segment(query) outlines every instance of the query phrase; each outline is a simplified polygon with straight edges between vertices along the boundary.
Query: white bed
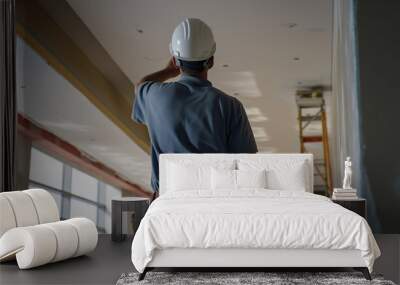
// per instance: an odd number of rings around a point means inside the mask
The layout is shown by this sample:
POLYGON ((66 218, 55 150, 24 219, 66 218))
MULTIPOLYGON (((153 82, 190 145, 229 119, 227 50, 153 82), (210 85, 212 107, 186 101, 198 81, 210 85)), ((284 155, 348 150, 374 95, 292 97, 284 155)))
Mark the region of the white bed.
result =
POLYGON ((328 198, 312 194, 313 176, 312 156, 308 154, 162 154, 160 158, 160 196, 149 208, 139 227, 132 244, 132 261, 137 270, 143 273, 140 278, 144 278, 146 271, 155 267, 348 267, 361 268, 367 279, 372 271, 374 260, 381 254, 367 222, 360 216, 332 202, 328 198), (265 168, 266 185, 262 187, 257 184, 265 168), (234 189, 223 178, 228 180, 231 172, 234 176, 234 189), (207 170, 211 167, 214 172, 211 176, 207 170), (191 169, 198 169, 194 173, 191 169))

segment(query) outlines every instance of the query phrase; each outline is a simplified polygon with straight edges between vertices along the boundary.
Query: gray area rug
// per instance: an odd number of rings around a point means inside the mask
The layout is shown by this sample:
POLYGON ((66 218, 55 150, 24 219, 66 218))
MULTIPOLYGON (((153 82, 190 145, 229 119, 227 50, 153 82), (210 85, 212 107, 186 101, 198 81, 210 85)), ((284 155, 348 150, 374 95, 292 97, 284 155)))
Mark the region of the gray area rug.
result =
POLYGON ((138 281, 138 273, 132 273, 122 274, 116 285, 134 285, 138 284, 142 285, 151 284, 163 285, 164 284, 175 285, 198 284, 228 285, 264 284, 280 284, 284 285, 301 284, 327 284, 331 285, 336 284, 340 285, 353 284, 373 284, 396 285, 392 281, 384 280, 382 276, 378 275, 372 275, 373 281, 366 280, 361 273, 357 272, 148 272, 144 280, 138 281))

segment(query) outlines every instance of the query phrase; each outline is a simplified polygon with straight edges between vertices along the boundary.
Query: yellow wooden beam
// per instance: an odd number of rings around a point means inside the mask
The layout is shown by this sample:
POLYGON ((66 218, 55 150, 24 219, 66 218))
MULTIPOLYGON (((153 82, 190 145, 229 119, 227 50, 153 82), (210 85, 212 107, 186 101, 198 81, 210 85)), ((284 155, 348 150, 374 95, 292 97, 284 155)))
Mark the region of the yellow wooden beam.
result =
MULTIPOLYGON (((102 112, 133 140, 137 144, 146 152, 150 153, 150 142, 147 129, 144 125, 138 124, 132 121, 131 116, 131 104, 126 95, 120 93, 117 87, 111 83, 109 79, 104 75, 63 29, 53 18, 48 15, 47 11, 43 8, 38 0, 16 0, 17 26, 17 34, 41 56, 58 72, 85 96, 102 112)), ((132 97, 134 96, 133 85, 132 83, 132 97)))

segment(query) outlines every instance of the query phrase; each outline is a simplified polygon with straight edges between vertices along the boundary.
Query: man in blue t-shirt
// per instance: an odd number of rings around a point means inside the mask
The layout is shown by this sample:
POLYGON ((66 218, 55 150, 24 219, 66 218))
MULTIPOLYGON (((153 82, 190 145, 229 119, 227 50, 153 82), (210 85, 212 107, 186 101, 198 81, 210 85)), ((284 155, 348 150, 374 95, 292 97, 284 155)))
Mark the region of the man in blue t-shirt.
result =
POLYGON ((215 88, 207 79, 207 72, 214 64, 215 43, 211 29, 205 23, 198 19, 185 19, 175 30, 173 34, 170 49, 173 57, 165 68, 141 79, 136 86, 136 97, 132 115, 134 120, 147 125, 149 132, 152 146, 151 151, 153 170, 151 184, 156 197, 158 192, 159 180, 158 158, 160 153, 257 153, 257 146, 246 113, 240 101, 215 88), (182 76, 175 82, 163 82, 179 75, 182 76))

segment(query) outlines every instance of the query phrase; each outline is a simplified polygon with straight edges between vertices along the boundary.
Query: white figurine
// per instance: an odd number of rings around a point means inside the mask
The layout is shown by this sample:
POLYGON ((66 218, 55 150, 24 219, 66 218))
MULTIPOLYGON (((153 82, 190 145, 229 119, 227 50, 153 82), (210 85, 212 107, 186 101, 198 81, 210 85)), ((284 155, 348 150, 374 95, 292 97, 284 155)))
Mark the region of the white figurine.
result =
POLYGON ((352 166, 351 158, 349 157, 347 157, 345 163, 344 177, 343 182, 343 189, 352 189, 351 185, 352 171, 351 164, 352 166))

